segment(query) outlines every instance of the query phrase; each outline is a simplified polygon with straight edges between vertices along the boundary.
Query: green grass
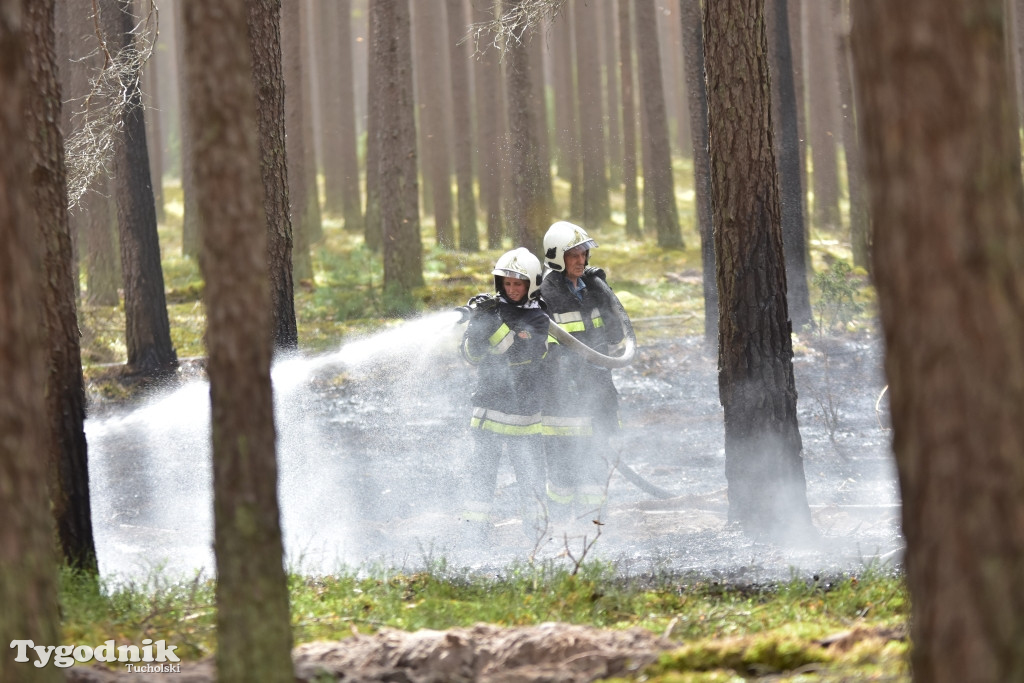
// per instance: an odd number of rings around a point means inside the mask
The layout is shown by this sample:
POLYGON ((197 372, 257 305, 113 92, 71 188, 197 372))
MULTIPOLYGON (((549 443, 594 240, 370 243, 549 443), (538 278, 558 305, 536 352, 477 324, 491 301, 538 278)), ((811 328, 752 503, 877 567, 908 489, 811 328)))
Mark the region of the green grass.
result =
MULTIPOLYGON (((869 571, 859 577, 845 576, 826 581, 795 580, 772 586, 731 586, 699 580, 683 582, 666 576, 656 581, 618 578, 608 565, 586 562, 576 574, 552 564, 510 566, 500 575, 484 576, 452 571, 442 561, 425 571, 409 574, 374 571, 346 571, 326 576, 291 575, 289 583, 295 644, 319 640, 337 640, 387 627, 406 630, 453 628, 483 622, 506 626, 522 626, 554 621, 613 629, 641 627, 670 639, 678 645, 648 671, 650 681, 735 680, 752 672, 773 673, 805 669, 840 677, 813 680, 864 680, 870 675, 882 675, 884 680, 908 680, 906 638, 892 637, 905 629, 909 608, 905 586, 900 576, 869 571), (819 642, 844 631, 862 636, 848 648, 826 648, 819 642)), ((201 658, 215 651, 214 582, 198 577, 191 581, 165 582, 158 573, 146 581, 101 586, 67 571, 61 586, 64 643, 98 643, 112 638, 121 643, 140 643, 143 638, 165 639, 185 661, 201 658)))

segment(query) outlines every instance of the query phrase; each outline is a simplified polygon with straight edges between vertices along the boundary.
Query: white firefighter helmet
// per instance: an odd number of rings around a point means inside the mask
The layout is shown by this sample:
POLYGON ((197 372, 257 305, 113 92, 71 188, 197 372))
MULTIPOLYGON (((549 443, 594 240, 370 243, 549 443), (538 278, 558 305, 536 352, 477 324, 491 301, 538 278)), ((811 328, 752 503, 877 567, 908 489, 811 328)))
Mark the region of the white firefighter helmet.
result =
POLYGON ((565 270, 564 254, 571 249, 581 247, 587 250, 598 246, 596 242, 591 238, 583 228, 567 221, 557 221, 550 226, 545 235, 543 241, 546 265, 553 270, 561 272, 565 270))
POLYGON ((532 298, 539 293, 539 288, 542 278, 542 269, 539 259, 523 246, 504 253, 497 261, 492 272, 494 279, 496 292, 503 293, 502 282, 502 277, 510 277, 528 281, 528 298, 532 298))

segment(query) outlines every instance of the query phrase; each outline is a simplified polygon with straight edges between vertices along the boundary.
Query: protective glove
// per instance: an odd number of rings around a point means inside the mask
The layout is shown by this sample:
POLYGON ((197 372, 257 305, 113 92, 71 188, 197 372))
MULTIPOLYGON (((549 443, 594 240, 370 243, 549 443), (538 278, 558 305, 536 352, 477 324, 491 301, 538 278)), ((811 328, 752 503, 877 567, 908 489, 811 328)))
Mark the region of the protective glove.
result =
POLYGON ((478 294, 471 298, 467 303, 467 307, 474 311, 486 311, 495 308, 498 304, 497 297, 487 294, 478 294))
POLYGON ((584 276, 595 276, 600 278, 601 280, 606 281, 606 275, 605 271, 601 268, 592 266, 587 266, 584 271, 584 276))

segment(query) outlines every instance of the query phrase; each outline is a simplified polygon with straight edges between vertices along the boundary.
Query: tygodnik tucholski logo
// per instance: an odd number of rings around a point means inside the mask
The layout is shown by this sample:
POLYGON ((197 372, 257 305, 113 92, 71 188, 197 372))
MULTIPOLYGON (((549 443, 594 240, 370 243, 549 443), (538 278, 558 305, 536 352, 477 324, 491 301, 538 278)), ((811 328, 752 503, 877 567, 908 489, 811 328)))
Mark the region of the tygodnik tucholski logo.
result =
POLYGON ((84 663, 92 661, 123 663, 129 673, 147 672, 166 673, 180 673, 180 659, 174 652, 177 646, 168 646, 164 640, 143 639, 141 647, 137 645, 115 645, 115 640, 109 640, 94 648, 88 645, 36 646, 32 640, 12 640, 9 647, 16 650, 15 662, 30 662, 29 650, 33 652, 34 666, 42 668, 52 661, 53 665, 60 668, 71 667, 75 662, 84 663))

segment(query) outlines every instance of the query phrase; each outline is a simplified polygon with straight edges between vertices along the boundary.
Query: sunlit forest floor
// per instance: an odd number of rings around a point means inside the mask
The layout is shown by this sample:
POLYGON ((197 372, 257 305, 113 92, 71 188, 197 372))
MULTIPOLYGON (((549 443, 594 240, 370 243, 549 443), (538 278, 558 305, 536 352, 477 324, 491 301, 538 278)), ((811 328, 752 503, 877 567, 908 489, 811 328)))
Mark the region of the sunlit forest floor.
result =
MULTIPOLYGON (((634 323, 639 345, 661 339, 703 335, 704 324, 700 239, 696 227, 693 190, 676 191, 685 249, 661 249, 652 233, 639 240, 626 238, 621 193, 612 192, 612 220, 602 226, 584 226, 600 245, 591 255, 591 263, 602 267, 634 323)), ((296 317, 301 351, 312 354, 332 349, 349 336, 363 334, 401 322, 388 314, 382 294, 382 266, 380 255, 364 247, 362 234, 345 231, 341 216, 323 215, 323 238, 312 246, 314 277, 294 283, 296 317)), ((837 270, 835 264, 852 266, 848 235, 839 230, 811 230, 809 245, 809 274, 816 326, 800 334, 871 333, 875 327, 873 291, 863 270, 837 270)), ((164 220, 158 225, 172 341, 180 360, 204 356, 203 335, 205 327, 202 279, 197 261, 182 254, 182 194, 176 179, 164 181, 164 220)), ((437 248, 432 217, 426 214, 422 222, 425 286, 414 292, 421 314, 461 306, 470 296, 492 289, 490 270, 500 254, 515 246, 507 236, 501 247, 470 253, 437 248)), ((80 308, 83 365, 88 377, 110 376, 105 369, 126 361, 123 308, 82 304, 80 308)), ((688 168, 683 164, 676 168, 677 188, 691 187, 688 168)), ((568 187, 556 178, 556 204, 567 207, 568 187)))

